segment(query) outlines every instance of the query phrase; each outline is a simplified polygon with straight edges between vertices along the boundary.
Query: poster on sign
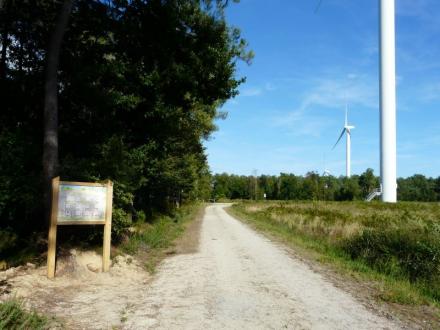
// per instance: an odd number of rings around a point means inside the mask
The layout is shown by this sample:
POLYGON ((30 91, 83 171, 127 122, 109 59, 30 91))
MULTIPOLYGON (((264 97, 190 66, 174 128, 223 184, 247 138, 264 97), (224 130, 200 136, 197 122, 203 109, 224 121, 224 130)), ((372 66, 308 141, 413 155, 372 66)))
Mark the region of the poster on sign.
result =
POLYGON ((77 221, 100 221, 105 222, 105 217, 107 198, 107 187, 103 186, 96 186, 74 185, 66 183, 60 183, 58 201, 58 212, 57 216, 58 224, 65 222, 72 222, 73 225, 77 221))
POLYGON ((113 184, 110 180, 105 183, 81 182, 60 181, 59 177, 52 179, 52 195, 51 218, 50 226, 48 236, 48 252, 47 259, 48 277, 52 279, 55 275, 56 257, 56 245, 57 227, 63 225, 104 225, 103 244, 103 271, 108 271, 110 263, 111 230, 112 208, 113 184))

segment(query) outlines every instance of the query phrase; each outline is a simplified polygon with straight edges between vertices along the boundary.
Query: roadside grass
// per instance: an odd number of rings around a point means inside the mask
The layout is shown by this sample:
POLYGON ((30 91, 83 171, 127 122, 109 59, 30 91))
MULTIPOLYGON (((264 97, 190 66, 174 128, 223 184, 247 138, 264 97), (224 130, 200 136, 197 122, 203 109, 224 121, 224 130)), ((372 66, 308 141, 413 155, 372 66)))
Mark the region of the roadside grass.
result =
POLYGON ((374 283, 377 298, 384 301, 409 305, 430 305, 440 308, 440 203, 399 203, 394 205, 378 203, 350 202, 271 202, 241 202, 233 205, 230 209, 231 213, 259 230, 273 235, 287 244, 301 250, 321 262, 333 265, 336 270, 362 280, 368 280, 374 283))
POLYGON ((49 329, 61 328, 61 324, 57 324, 56 320, 49 318, 38 313, 34 311, 26 311, 21 301, 14 299, 13 299, 0 303, 0 330, 22 329, 25 330, 29 329, 30 330, 49 329))
MULTIPOLYGON (((172 248, 175 241, 184 233, 186 228, 192 221, 201 216, 204 209, 204 204, 200 203, 193 203, 182 207, 175 212, 172 216, 159 216, 149 223, 140 223, 135 225, 135 232, 122 242, 114 247, 116 254, 124 252, 132 255, 137 254, 144 263, 145 268, 149 273, 154 273, 158 264, 169 254, 174 252, 169 248, 172 248)), ((0 303, 0 330, 13 329, 33 330, 36 329, 59 329, 63 328, 62 323, 54 319, 34 311, 28 311, 21 300, 15 299, 11 299, 0 303)), ((125 319, 125 315, 121 315, 121 323, 125 319)))
POLYGON ((176 240, 184 233, 187 226, 194 220, 201 215, 204 209, 204 204, 200 203, 193 203, 181 207, 171 216, 160 216, 155 218, 152 222, 135 224, 135 232, 132 234, 117 247, 117 253, 127 253, 133 255, 137 254, 144 263, 145 269, 150 273, 154 273, 158 264, 168 255, 175 252, 169 249, 172 248, 176 240))

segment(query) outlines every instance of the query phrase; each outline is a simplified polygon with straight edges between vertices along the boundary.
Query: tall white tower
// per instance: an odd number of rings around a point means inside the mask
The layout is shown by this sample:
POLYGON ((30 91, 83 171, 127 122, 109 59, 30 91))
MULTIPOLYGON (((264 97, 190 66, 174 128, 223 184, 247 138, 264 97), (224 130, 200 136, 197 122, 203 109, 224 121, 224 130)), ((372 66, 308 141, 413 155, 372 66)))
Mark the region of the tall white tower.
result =
POLYGON ((381 146, 380 150, 381 174, 382 201, 387 202, 395 203, 397 199, 397 189, 396 170, 397 166, 396 157, 396 89, 395 66, 395 0, 379 0, 380 15, 380 134, 381 146))
POLYGON ((350 129, 347 129, 346 134, 346 177, 351 177, 351 136, 350 129))
POLYGON ((346 105, 345 116, 345 123, 344 127, 346 134, 346 177, 351 177, 351 130, 355 128, 354 126, 348 124, 348 105, 346 105))
POLYGON ((355 128, 355 126, 351 125, 348 124, 348 107, 346 104, 345 117, 345 122, 344 127, 337 141, 333 147, 332 150, 333 150, 342 138, 345 133, 346 135, 346 177, 350 178, 351 174, 351 130, 355 128))

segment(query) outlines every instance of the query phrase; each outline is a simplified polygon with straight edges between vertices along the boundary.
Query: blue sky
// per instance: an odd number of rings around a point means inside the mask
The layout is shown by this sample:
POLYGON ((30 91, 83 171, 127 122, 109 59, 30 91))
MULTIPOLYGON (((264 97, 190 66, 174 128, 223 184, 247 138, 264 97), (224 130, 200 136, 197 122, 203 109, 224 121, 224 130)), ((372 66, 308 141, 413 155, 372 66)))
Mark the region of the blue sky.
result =
MULTIPOLYGON (((240 88, 240 95, 226 103, 222 109, 228 112, 228 118, 217 122, 219 129, 205 144, 211 169, 214 173, 225 172, 239 174, 278 174, 282 172, 304 174, 309 171, 323 172, 325 166, 334 176, 345 174, 345 139, 332 151, 332 147, 342 130, 346 99, 349 107, 349 122, 357 127, 352 131, 352 173, 359 174, 370 167, 379 175, 378 17, 378 0, 324 0, 318 12, 313 13, 319 0, 242 0, 239 4, 231 4, 227 11, 228 23, 240 28, 244 37, 256 55, 250 67, 243 63, 239 65, 237 77, 245 76, 247 80, 240 88)), ((396 0, 397 86, 397 125, 398 177, 405 177, 418 173, 430 176, 440 176, 440 0, 396 0)))

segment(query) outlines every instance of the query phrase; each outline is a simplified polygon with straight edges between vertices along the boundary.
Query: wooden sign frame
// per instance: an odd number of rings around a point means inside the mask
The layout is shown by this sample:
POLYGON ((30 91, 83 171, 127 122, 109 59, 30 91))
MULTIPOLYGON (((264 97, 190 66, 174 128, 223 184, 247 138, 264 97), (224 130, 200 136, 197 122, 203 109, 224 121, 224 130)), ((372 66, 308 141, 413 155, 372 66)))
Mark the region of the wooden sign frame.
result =
POLYGON ((56 258, 56 245, 57 227, 61 225, 104 225, 103 244, 103 249, 102 270, 105 272, 109 270, 110 264, 111 232, 112 210, 113 188, 113 183, 109 180, 105 183, 78 182, 60 181, 60 177, 52 178, 52 193, 51 214, 50 225, 48 235, 47 273, 48 278, 54 278, 55 274, 56 258), (104 187, 106 188, 106 202, 104 219, 100 220, 77 220, 67 221, 58 219, 58 209, 60 185, 62 185, 104 187))

